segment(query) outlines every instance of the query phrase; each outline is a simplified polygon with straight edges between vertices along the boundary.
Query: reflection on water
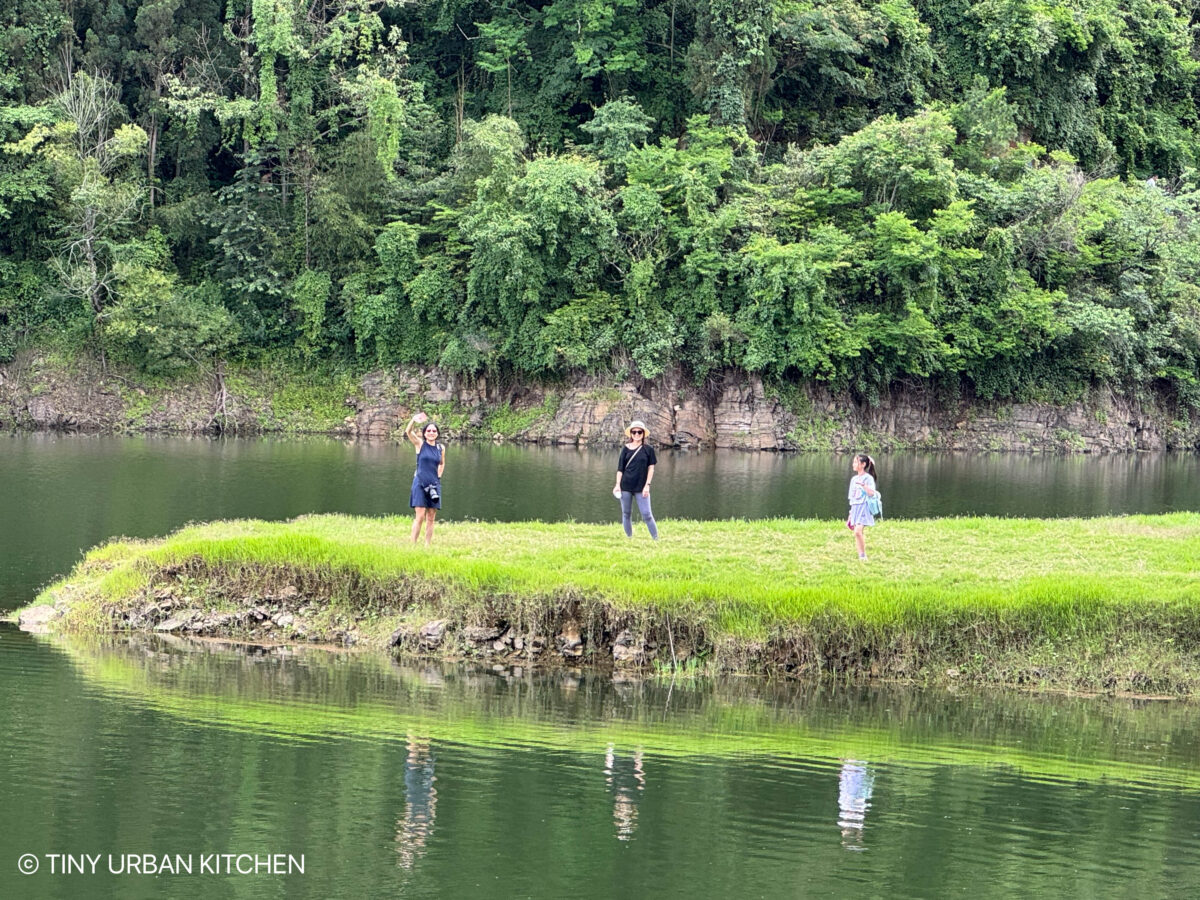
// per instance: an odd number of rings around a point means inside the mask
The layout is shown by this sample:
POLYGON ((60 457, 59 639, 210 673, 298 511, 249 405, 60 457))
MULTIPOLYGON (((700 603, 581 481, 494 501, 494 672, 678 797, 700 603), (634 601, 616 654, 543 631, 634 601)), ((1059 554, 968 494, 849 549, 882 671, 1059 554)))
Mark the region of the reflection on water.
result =
POLYGON ((609 744, 604 759, 605 782, 613 797, 613 820, 616 827, 616 835, 619 840, 630 840, 637 826, 638 805, 640 794, 645 788, 646 781, 644 767, 643 752, 639 749, 628 755, 618 755, 613 744, 609 744))
POLYGON ((396 838, 398 863, 402 868, 411 869, 418 858, 423 855, 432 835, 436 813, 437 798, 435 768, 435 756, 429 740, 409 735, 407 739, 407 753, 404 764, 405 798, 404 816, 397 822, 396 838))
POLYGON ((0 626, 0 811, 0 862, 33 850, 106 852, 303 852, 308 860, 304 878, 227 885, 162 876, 143 894, 118 880, 13 882, 17 874, 0 865, 0 895, 81 897, 580 896, 936 896, 968 892, 1007 896, 1059 895, 1065 882, 1076 896, 1181 896, 1200 883, 1200 723, 1190 705, 1122 700, 716 680, 614 682, 594 673, 497 670, 448 665, 402 666, 385 656, 319 650, 239 649, 175 639, 40 639, 0 626))
MULTIPOLYGON (((188 522, 237 517, 284 519, 308 513, 339 512, 368 515, 408 514, 412 448, 395 444, 311 439, 233 439, 24 435, 0 435, 0 493, 10 514, 0 516, 0 610, 25 604, 42 584, 70 569, 83 550, 117 535, 146 537, 164 534, 188 522)), ((886 495, 888 518, 958 515, 1071 516, 1200 509, 1200 458, 1189 455, 1058 457, 1016 455, 892 454, 878 456, 880 486, 886 495)), ((610 496, 617 450, 450 444, 444 519, 609 521, 620 531, 619 507, 610 496)), ((654 511, 661 525, 674 518, 844 517, 850 457, 721 451, 706 453, 662 452, 656 469, 654 511)))
POLYGON ((1187 786, 1200 783, 1200 723, 1185 703, 876 687, 737 678, 630 680, 586 671, 463 666, 451 663, 402 664, 384 654, 308 647, 258 647, 161 635, 36 637, 1 625, 8 650, 22 649, 79 675, 88 687, 186 720, 293 741, 358 739, 395 743, 459 742, 477 747, 528 745, 596 754, 595 763, 607 769, 609 753, 636 777, 638 754, 713 756, 756 754, 782 759, 826 759, 836 775, 847 760, 871 760, 872 773, 881 759, 958 764, 1007 764, 1035 778, 1089 780, 1114 777, 1187 786))
POLYGON ((863 832, 874 786, 874 776, 865 763, 854 760, 846 760, 842 764, 839 774, 839 816, 838 825, 841 830, 843 845, 846 849, 863 850, 863 832))

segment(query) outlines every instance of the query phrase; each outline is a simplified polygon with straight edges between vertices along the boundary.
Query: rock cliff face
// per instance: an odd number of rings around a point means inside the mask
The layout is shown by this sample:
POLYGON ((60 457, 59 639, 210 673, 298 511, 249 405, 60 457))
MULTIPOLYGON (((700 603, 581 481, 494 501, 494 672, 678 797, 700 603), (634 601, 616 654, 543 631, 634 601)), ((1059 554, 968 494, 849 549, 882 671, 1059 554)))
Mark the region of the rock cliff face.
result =
POLYGON ((375 373, 363 380, 364 398, 345 422, 351 434, 372 437, 392 435, 421 404, 450 405, 467 413, 466 430, 487 430, 487 411, 503 406, 516 410, 546 409, 546 414, 513 433, 493 436, 523 441, 572 445, 610 445, 621 440, 624 426, 635 417, 646 422, 655 444, 685 448, 729 448, 753 450, 845 450, 853 448, 1070 452, 1118 452, 1197 448, 1200 444, 1200 423, 1165 407, 1141 408, 1118 396, 1106 395, 1068 406, 972 402, 939 399, 928 389, 896 391, 867 407, 816 386, 800 387, 786 401, 766 388, 760 378, 730 371, 697 388, 674 372, 648 383, 585 377, 566 385, 505 387, 481 378, 467 380, 434 371, 375 373))
MULTIPOLYGON (((621 440, 625 425, 635 417, 647 422, 652 442, 660 446, 789 451, 799 450, 900 449, 1071 452, 1121 452, 1200 448, 1200 418, 1161 402, 1141 405, 1107 392, 1068 406, 987 402, 940 396, 927 387, 899 389, 866 406, 817 385, 791 386, 783 397, 754 376, 726 370, 699 387, 675 371, 650 381, 584 375, 569 382, 536 385, 502 383, 482 376, 466 378, 437 370, 390 370, 367 373, 345 400, 347 415, 339 427, 334 417, 318 430, 364 438, 394 439, 414 410, 436 411, 451 438, 482 438, 569 445, 613 445, 621 440)), ((131 378, 84 368, 72 371, 26 360, 0 368, 0 427, 102 431, 204 432, 222 427, 242 433, 270 430, 280 419, 260 384, 252 395, 241 395, 232 387, 221 395, 221 417, 214 416, 213 386, 204 380, 165 387, 136 384, 131 378)), ((302 424, 289 430, 314 430, 302 424)))

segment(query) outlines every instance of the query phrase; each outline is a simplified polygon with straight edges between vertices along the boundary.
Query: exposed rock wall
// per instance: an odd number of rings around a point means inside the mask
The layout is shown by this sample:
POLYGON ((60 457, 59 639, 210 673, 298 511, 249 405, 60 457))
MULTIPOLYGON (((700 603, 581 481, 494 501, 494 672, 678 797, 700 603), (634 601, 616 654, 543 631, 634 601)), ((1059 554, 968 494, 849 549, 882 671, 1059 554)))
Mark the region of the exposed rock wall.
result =
POLYGON ((699 389, 674 372, 650 382, 619 381, 589 375, 566 385, 505 387, 482 378, 464 379, 433 371, 375 373, 363 380, 364 397, 346 423, 351 434, 381 438, 394 433, 421 404, 450 404, 469 413, 466 430, 486 429, 486 411, 505 404, 514 409, 542 407, 555 410, 505 438, 565 445, 610 445, 621 440, 624 426, 635 417, 646 422, 653 442, 662 446, 784 451, 852 448, 1072 452, 1124 452, 1200 448, 1200 423, 1164 406, 1139 407, 1116 395, 1102 394, 1071 405, 992 403, 940 399, 929 389, 898 390, 867 407, 812 384, 799 389, 785 402, 757 377, 729 370, 699 389))
MULTIPOLYGON (((621 440, 625 424, 637 417, 647 422, 652 442, 660 446, 788 451, 793 450, 901 449, 1069 452, 1121 452, 1200 448, 1200 419, 1161 402, 1142 405, 1106 392, 1067 406, 986 402, 940 396, 927 386, 898 389, 867 406, 817 385, 794 386, 783 399, 759 378, 732 370, 717 374, 698 387, 676 370, 651 381, 585 375, 564 383, 531 385, 499 382, 483 376, 465 378, 436 370, 398 370, 368 372, 345 400, 347 415, 339 427, 333 419, 324 431, 366 438, 393 439, 415 409, 437 409, 452 438, 491 438, 566 445, 613 445, 621 440)), ((245 433, 270 429, 278 421, 263 390, 245 397, 232 388, 221 396, 221 418, 215 417, 213 385, 207 380, 152 387, 94 367, 65 370, 29 357, 0 368, 0 427, 105 431, 209 432, 223 427, 245 433)))
POLYGON ((67 365, 30 351, 23 351, 16 360, 0 366, 0 428, 102 432, 147 432, 202 433, 222 430, 219 421, 230 431, 259 432, 267 410, 261 398, 220 392, 211 375, 176 381, 167 386, 101 365, 97 360, 83 358, 67 365))

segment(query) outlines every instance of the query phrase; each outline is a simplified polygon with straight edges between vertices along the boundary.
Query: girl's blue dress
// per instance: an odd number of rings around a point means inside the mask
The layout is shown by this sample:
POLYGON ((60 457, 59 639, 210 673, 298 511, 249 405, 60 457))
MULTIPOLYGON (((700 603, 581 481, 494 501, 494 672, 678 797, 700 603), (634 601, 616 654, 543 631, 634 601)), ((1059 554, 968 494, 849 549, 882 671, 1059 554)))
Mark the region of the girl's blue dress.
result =
POLYGON ((440 496, 437 502, 431 502, 423 488, 428 485, 433 484, 438 486, 439 496, 441 489, 437 471, 442 459, 442 450, 440 446, 432 446, 427 442, 423 441, 417 455, 417 465, 410 493, 410 508, 420 507, 440 509, 441 501, 440 496))
POLYGON ((875 525, 875 520, 868 507, 866 487, 868 485, 874 490, 876 486, 875 481, 869 474, 864 473, 851 478, 848 497, 850 504, 850 509, 848 521, 851 526, 859 525, 870 526, 875 525))

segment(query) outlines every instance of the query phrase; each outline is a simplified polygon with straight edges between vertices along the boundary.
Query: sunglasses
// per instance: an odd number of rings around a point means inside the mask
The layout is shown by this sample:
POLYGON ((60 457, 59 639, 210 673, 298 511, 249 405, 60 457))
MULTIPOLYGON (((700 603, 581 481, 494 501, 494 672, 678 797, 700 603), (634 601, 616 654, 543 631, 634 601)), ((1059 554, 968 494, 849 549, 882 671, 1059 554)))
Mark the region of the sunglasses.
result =
POLYGON ((644 434, 644 431, 641 429, 631 429, 629 434, 644 434))

